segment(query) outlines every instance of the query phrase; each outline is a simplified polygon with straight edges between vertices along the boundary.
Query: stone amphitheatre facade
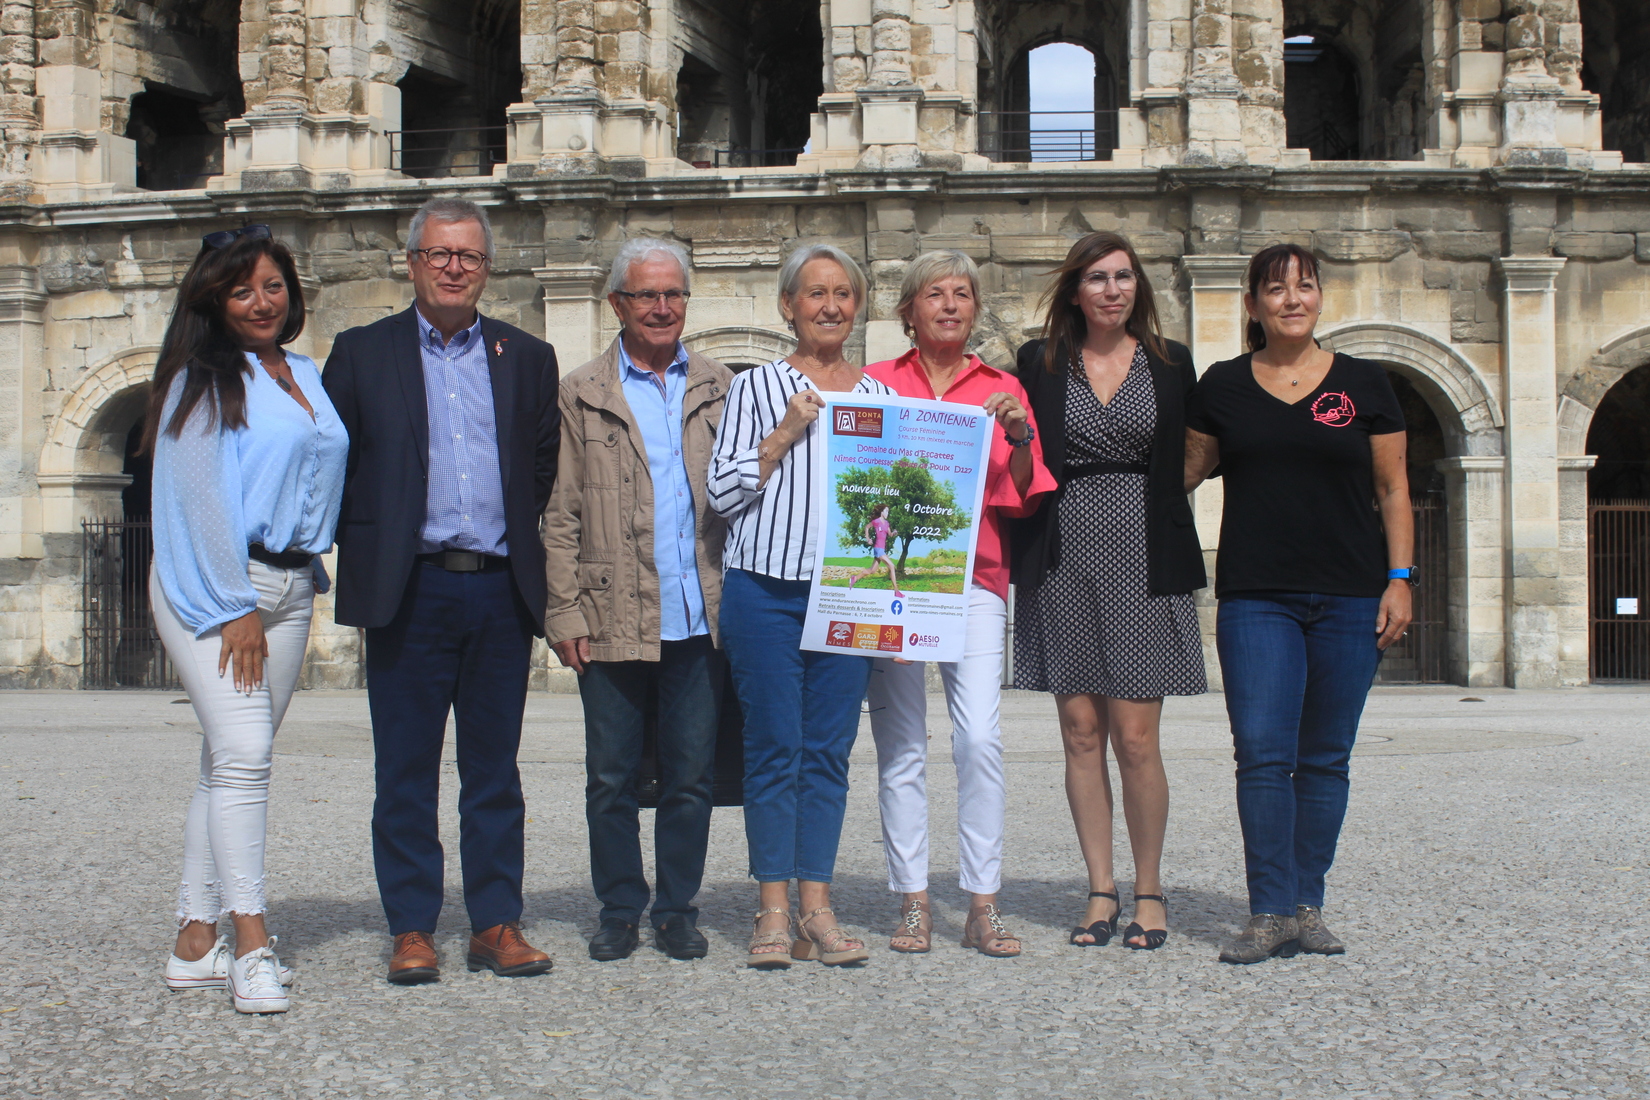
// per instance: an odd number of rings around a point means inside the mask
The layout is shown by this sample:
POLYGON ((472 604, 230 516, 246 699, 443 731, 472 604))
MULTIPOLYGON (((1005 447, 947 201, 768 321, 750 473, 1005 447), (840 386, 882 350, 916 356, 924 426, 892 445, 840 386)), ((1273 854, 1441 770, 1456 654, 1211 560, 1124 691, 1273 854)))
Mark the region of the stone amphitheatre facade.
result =
MULTIPOLYGON (((88 625, 136 570, 95 589, 86 521, 142 515, 145 472, 128 448, 176 285, 206 231, 264 221, 297 252, 311 316, 297 349, 322 360, 335 333, 406 305, 404 241, 411 212, 431 194, 464 195, 491 209, 499 247, 484 310, 551 340, 567 370, 594 354, 614 333, 600 290, 606 265, 625 238, 648 233, 683 242, 695 267, 687 343, 732 365, 766 361, 790 348, 773 299, 778 263, 799 242, 832 241, 864 261, 874 287, 855 354, 878 359, 905 347, 891 308, 905 265, 923 249, 959 248, 980 262, 987 285, 977 350, 1000 366, 1035 328, 1045 272, 1084 231, 1113 228, 1133 238, 1163 301, 1165 326, 1203 365, 1238 352, 1244 257, 1277 240, 1308 244, 1327 264, 1326 344, 1388 364, 1414 421, 1412 477, 1432 502, 1433 679, 1473 685, 1553 686, 1595 678, 1602 600, 1650 594, 1589 586, 1589 501, 1645 495, 1650 311, 1650 7, 1629 0, 2 0, 0 33, 0 685, 90 685, 88 625), (1093 54, 1095 109, 1063 152, 1029 131, 1031 49, 1073 42, 1093 54)), ((320 608, 308 681, 358 684, 358 641, 320 608)), ((1219 485, 1198 492, 1200 530, 1214 547, 1219 485)))

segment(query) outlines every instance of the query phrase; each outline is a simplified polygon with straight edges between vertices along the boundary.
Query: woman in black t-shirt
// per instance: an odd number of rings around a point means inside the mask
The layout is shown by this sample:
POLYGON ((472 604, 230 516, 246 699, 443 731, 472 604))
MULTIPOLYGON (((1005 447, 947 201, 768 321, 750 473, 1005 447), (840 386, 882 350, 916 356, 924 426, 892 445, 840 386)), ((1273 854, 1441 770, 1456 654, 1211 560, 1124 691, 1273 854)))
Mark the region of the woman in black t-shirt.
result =
POLYGON ((1226 489, 1216 572, 1217 642, 1237 759, 1237 800, 1244 839, 1251 918, 1244 932, 1221 952, 1222 961, 1249 963, 1302 950, 1333 955, 1345 949, 1322 921, 1324 878, 1333 858, 1347 803, 1350 757, 1363 707, 1382 652, 1403 634, 1411 619, 1413 517, 1408 495, 1403 417, 1384 370, 1375 363, 1321 350, 1313 336, 1322 301, 1317 261, 1299 245, 1276 245, 1254 256, 1247 275, 1248 354, 1210 366, 1197 386, 1187 410, 1186 489, 1190 491, 1219 467, 1226 489))

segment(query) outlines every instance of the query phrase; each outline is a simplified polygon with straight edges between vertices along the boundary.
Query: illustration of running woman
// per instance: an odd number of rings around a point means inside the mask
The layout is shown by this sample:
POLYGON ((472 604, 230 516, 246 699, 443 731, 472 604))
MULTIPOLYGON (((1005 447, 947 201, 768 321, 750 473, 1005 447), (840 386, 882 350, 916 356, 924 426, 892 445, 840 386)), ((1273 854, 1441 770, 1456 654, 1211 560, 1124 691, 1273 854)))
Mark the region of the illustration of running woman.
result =
POLYGON ((888 544, 893 529, 887 518, 889 506, 886 502, 873 509, 872 517, 863 529, 863 537, 871 545, 873 556, 872 566, 849 578, 849 590, 853 589, 856 582, 876 573, 882 572, 885 568, 896 597, 904 597, 904 593, 899 589, 895 562, 887 552, 888 544))

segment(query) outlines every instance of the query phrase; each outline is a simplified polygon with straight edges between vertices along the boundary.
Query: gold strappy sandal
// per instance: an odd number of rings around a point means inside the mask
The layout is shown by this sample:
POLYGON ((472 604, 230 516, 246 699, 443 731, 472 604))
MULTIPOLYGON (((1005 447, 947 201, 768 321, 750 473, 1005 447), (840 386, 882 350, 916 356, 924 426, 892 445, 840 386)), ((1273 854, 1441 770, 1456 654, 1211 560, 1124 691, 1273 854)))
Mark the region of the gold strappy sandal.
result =
POLYGON ((932 922, 930 910, 914 899, 908 899, 901 913, 901 925, 890 941, 889 946, 891 950, 902 953, 928 953, 931 948, 932 922), (900 941, 914 941, 917 946, 902 946, 900 941))
POLYGON ((807 927, 808 922, 823 914, 835 915, 829 906, 817 908, 797 922, 798 937, 792 944, 790 957, 802 961, 817 960, 829 966, 838 966, 866 962, 870 954, 861 941, 850 937, 839 927, 833 924, 816 939, 807 927))
POLYGON ((982 954, 996 958, 1011 958, 1021 955, 1021 943, 1017 937, 1008 932, 1000 912, 994 903, 988 903, 981 909, 970 912, 965 925, 965 935, 961 942, 963 948, 977 950, 982 954), (976 925, 983 920, 990 933, 975 937, 976 925))
POLYGON ((793 939, 793 917, 788 909, 779 907, 768 907, 760 910, 753 918, 753 926, 758 925, 761 919, 767 915, 778 914, 786 916, 788 922, 784 928, 766 932, 754 931, 749 944, 747 966, 758 969, 788 969, 792 964, 790 950, 793 939))

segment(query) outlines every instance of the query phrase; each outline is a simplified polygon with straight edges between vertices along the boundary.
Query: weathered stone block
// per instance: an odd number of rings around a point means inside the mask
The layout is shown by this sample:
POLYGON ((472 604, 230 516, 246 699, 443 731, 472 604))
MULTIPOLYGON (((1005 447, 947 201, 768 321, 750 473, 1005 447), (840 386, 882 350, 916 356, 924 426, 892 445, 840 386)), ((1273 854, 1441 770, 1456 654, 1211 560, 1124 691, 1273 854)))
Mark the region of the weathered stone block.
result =
POLYGON ((1424 257, 1448 260, 1486 260, 1501 256, 1502 235, 1498 233, 1471 231, 1433 231, 1415 232, 1414 239, 1424 257))
POLYGON ((1365 261, 1388 262, 1411 250, 1413 246, 1410 234, 1396 231, 1317 231, 1312 234, 1313 247, 1330 259, 1340 261, 1365 261))
POLYGON ((1636 240, 1634 234, 1624 233, 1590 232, 1568 232, 1555 234, 1554 251, 1561 256, 1597 260, 1615 260, 1634 255, 1636 240))

